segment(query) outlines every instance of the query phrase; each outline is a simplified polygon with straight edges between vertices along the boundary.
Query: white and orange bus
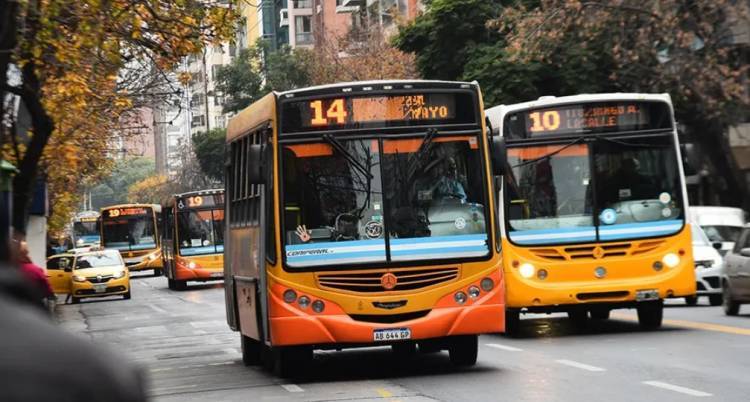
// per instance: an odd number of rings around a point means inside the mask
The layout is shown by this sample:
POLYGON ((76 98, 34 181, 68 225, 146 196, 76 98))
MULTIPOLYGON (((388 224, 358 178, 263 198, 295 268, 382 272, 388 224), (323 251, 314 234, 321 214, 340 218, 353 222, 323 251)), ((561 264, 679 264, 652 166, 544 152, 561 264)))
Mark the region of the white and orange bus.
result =
POLYGON ((228 325, 241 333, 243 359, 246 364, 268 363, 284 376, 302 367, 316 349, 333 349, 364 346, 390 346, 398 353, 448 350, 451 361, 458 365, 473 365, 477 358, 478 334, 504 331, 504 285, 500 265, 499 242, 493 223, 493 199, 485 122, 480 91, 476 83, 428 81, 378 81, 337 84, 268 94, 231 119, 227 133, 228 150, 226 180, 227 241, 225 248, 225 281, 228 325))

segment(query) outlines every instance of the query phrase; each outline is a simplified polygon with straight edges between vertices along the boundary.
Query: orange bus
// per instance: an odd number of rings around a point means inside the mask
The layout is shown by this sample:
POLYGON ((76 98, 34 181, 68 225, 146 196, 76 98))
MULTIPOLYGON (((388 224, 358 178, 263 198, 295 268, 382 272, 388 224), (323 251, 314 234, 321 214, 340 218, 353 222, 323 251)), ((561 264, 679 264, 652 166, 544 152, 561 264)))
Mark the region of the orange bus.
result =
POLYGON ((500 195, 503 261, 507 290, 506 332, 517 331, 521 312, 566 312, 576 326, 585 326, 589 319, 606 320, 614 308, 636 308, 640 325, 645 328, 658 328, 662 323, 663 299, 690 296, 696 293, 690 226, 686 220, 687 200, 683 169, 671 100, 667 94, 634 94, 616 93, 541 98, 536 101, 488 108, 487 117, 499 136, 493 137, 493 166, 505 174, 500 195))
POLYGON ((379 81, 336 84, 268 94, 231 119, 227 132, 227 242, 225 250, 225 279, 227 318, 231 328, 240 331, 244 362, 249 365, 263 362, 285 376, 304 366, 315 349, 335 349, 362 346, 389 346, 397 353, 449 350, 450 361, 459 366, 476 364, 479 333, 503 332, 504 288, 500 267, 499 243, 493 224, 490 166, 480 90, 476 83, 428 81, 379 81))
POLYGON ((223 278, 223 268, 224 234, 225 230, 224 219, 224 189, 212 189, 173 195, 163 206, 162 254, 164 274, 167 278, 169 290, 184 290, 188 281, 209 281, 223 278))
POLYGON ((155 277, 162 274, 162 264, 159 231, 158 227, 161 220, 161 206, 157 204, 124 204, 101 208, 101 247, 118 250, 130 271, 154 270, 155 277))

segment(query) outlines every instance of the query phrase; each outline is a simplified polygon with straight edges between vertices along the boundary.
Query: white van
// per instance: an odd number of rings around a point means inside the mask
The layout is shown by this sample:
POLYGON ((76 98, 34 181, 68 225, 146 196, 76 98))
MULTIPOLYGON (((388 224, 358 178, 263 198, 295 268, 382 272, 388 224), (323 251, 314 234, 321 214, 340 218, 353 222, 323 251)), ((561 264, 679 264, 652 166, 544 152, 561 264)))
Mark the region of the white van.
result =
POLYGON ((732 248, 737 240, 746 222, 744 211, 740 208, 712 206, 692 206, 689 208, 690 214, 690 221, 697 224, 702 228, 709 240, 713 243, 721 243, 721 247, 720 251, 722 255, 732 248))

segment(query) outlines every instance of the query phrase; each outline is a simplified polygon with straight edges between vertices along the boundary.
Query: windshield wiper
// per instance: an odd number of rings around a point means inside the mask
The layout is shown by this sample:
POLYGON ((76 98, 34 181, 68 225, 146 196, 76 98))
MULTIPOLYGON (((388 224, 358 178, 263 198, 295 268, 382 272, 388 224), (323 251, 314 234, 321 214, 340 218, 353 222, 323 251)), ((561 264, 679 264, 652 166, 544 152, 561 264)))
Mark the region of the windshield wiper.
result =
POLYGON ((323 139, 331 145, 335 149, 342 154, 342 155, 354 168, 358 170, 361 174, 369 179, 374 179, 374 176, 369 172, 367 168, 358 161, 339 141, 329 134, 323 135, 323 139))
POLYGON ((582 136, 577 138, 571 142, 564 145, 560 148, 556 150, 531 160, 527 160, 516 165, 511 166, 511 168, 515 168, 537 163, 543 160, 548 159, 553 156, 563 151, 568 148, 581 142, 587 137, 582 136))

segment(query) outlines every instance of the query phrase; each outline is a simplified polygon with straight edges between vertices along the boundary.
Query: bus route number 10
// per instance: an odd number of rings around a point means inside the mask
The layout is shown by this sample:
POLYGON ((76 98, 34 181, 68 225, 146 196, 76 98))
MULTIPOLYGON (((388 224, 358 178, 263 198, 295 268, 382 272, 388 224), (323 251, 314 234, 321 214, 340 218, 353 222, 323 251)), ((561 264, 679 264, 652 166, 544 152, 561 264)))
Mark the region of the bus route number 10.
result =
POLYGON ((553 111, 537 112, 529 113, 529 117, 532 122, 530 129, 531 132, 553 131, 558 129, 560 125, 560 116, 558 111, 552 110, 553 111))

